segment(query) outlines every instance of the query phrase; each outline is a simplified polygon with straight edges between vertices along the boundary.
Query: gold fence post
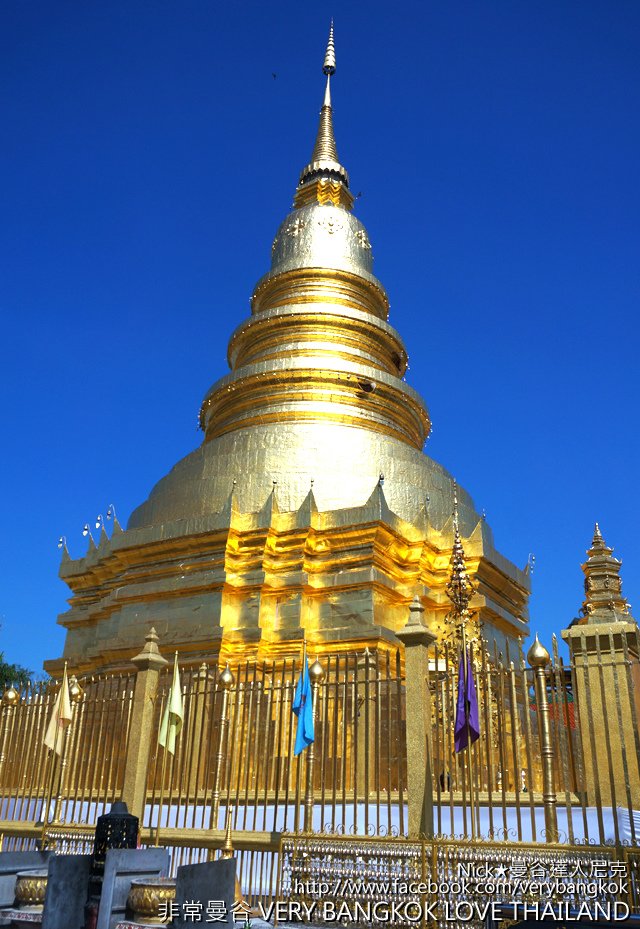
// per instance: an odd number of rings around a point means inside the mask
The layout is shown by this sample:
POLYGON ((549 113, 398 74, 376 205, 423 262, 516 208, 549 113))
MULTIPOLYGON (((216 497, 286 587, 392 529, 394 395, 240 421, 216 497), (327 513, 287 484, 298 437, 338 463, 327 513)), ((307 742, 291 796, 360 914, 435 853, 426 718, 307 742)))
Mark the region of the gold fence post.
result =
POLYGON ((222 700, 218 746, 215 760, 214 781, 211 804, 210 829, 218 829, 220 798, 220 781, 229 720, 228 710, 229 692, 235 683, 235 679, 228 664, 219 675, 217 683, 222 693, 222 700))
POLYGON ((142 826, 146 801, 148 769, 152 739, 155 734, 152 730, 155 703, 160 673, 169 663, 161 655, 157 644, 159 640, 156 632, 153 627, 145 638, 146 643, 142 651, 131 660, 137 669, 126 757, 122 798, 127 805, 129 813, 138 817, 142 826))
POLYGON ((314 725, 314 741, 308 746, 307 753, 306 788, 305 795, 304 832, 312 832, 313 822, 314 792, 314 760, 315 738, 315 724, 317 717, 317 709, 319 686, 325 675, 324 669, 317 659, 316 659, 309 669, 309 676, 312 688, 312 714, 314 725))
POLYGON ((550 654, 539 641, 537 633, 535 639, 528 652, 527 659, 534 671, 536 698, 543 780, 543 797, 546 837, 548 843, 558 843, 558 828, 554 776, 553 751, 549 709, 547 697, 546 668, 550 663, 550 654))
POLYGON ((395 634, 405 646, 406 708, 406 744, 409 821, 409 837, 432 837, 434 833, 433 777, 430 747, 430 732, 432 725, 431 702, 428 685, 428 649, 435 641, 436 637, 423 622, 424 607, 416 595, 411 605, 409 619, 405 627, 395 634))
POLYGON ((1 703, 3 710, 3 724, 0 745, 0 789, 2 786, 2 778, 4 771, 4 767, 7 755, 9 732, 11 725, 11 721, 20 702, 20 694, 13 686, 9 686, 4 692, 2 696, 1 703))
POLYGON ((202 663, 193 680, 192 696, 193 702, 193 711, 190 715, 190 723, 188 731, 186 744, 191 746, 187 767, 187 792, 188 800, 193 797, 193 802, 197 804, 199 787, 206 765, 206 735, 210 708, 207 702, 207 694, 209 682, 212 678, 206 663, 202 663))

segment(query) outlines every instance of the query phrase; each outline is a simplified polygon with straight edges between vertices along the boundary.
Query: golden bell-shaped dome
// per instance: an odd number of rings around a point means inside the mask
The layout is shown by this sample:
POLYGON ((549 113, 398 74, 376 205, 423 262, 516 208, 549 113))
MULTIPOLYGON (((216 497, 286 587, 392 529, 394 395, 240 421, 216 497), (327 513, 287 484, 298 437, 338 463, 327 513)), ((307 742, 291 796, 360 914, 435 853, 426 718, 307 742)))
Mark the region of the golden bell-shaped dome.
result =
MULTIPOLYGON (((347 172, 338 160, 329 83, 335 71, 335 45, 331 33, 323 68, 328 79, 313 156, 302 172, 294 200, 294 208, 281 223, 273 242, 271 267, 253 289, 251 316, 238 326, 229 341, 228 358, 231 372, 216 382, 204 398, 199 419, 206 441, 155 487, 148 501, 133 513, 128 526, 135 528, 222 511, 233 488, 241 510, 255 512, 263 507, 275 480, 279 509, 297 510, 307 495, 312 479, 319 508, 332 510, 364 505, 382 473, 387 476, 385 494, 394 511, 405 520, 415 521, 429 497, 431 518, 443 524, 450 515, 451 476, 421 451, 432 426, 423 400, 404 380, 408 356, 400 335, 387 321, 389 304, 384 288, 373 273, 373 256, 368 232, 353 212, 347 172)), ((478 522, 471 500, 461 491, 461 517, 470 526, 478 522)))
POLYGON ((276 235, 272 249, 272 263, 269 277, 299 268, 327 268, 344 271, 362 276, 383 288, 372 276, 373 262, 371 245, 366 229, 355 215, 330 201, 324 204, 310 203, 295 210, 285 218, 276 235))

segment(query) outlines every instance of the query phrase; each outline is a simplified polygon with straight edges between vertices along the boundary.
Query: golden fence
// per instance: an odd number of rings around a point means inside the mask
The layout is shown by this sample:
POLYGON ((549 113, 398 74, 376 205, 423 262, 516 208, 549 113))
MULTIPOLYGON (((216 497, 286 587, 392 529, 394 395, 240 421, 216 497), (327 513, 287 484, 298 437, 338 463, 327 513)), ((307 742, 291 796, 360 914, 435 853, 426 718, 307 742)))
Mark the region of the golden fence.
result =
POLYGON ((481 735, 468 751, 455 755, 453 734, 458 677, 455 658, 447 646, 436 648, 428 674, 432 702, 434 791, 434 827, 437 835, 533 842, 548 841, 570 843, 635 845, 640 835, 640 743, 638 739, 638 657, 630 652, 626 641, 610 632, 589 642, 586 629, 579 656, 568 664, 561 658, 555 635, 552 644, 553 657, 544 668, 527 667, 521 646, 516 655, 503 655, 481 648, 474 658, 481 735))
MULTIPOLYGON (((58 687, 50 683, 31 684, 24 689, 16 706, 4 702, 0 730, 0 833, 3 822, 40 824, 93 823, 122 793, 127 742, 136 676, 132 674, 92 677, 84 680, 79 700, 72 702, 72 720, 65 732, 61 755, 48 750, 43 742, 53 710, 58 687)), ((26 847, 27 838, 23 837, 10 843, 9 847, 26 847)))
POLYGON ((408 791, 413 753, 407 750, 407 715, 422 714, 427 723, 424 756, 430 779, 424 788, 433 814, 433 835, 440 840, 636 847, 640 824, 640 754, 637 723, 640 669, 636 650, 614 630, 593 640, 585 629, 583 647, 569 663, 562 660, 554 637, 551 660, 527 666, 523 652, 501 655, 482 646, 472 653, 481 735, 468 750, 454 752, 454 728, 458 698, 458 653, 448 644, 429 647, 424 668, 426 699, 416 702, 415 681, 405 679, 405 653, 393 647, 321 656, 324 676, 314 684, 315 740, 310 748, 294 756, 296 718, 291 707, 302 664, 300 658, 238 664, 225 683, 216 665, 181 668, 184 720, 174 756, 158 746, 158 734, 172 680, 171 668, 81 680, 61 758, 46 750, 43 741, 57 691, 54 682, 26 688, 18 701, 4 701, 0 721, 0 832, 7 848, 26 848, 50 834, 59 843, 88 837, 98 816, 116 799, 139 796, 130 785, 140 782, 140 805, 132 810, 140 817, 142 842, 171 847, 173 868, 210 857, 221 846, 229 819, 245 894, 250 904, 274 899, 281 836, 311 835, 403 838, 410 835, 411 808, 425 799, 408 791), (141 727, 132 721, 143 717, 151 673, 156 675, 152 713, 141 727))
MULTIPOLYGON (((147 790, 149 799, 144 824, 150 828, 225 828, 227 810, 231 810, 234 831, 299 831, 303 826, 308 752, 294 757, 296 717, 292 713, 293 696, 302 666, 299 658, 278 663, 244 664, 234 670, 235 683, 227 693, 216 686, 216 678, 206 667, 183 674, 184 724, 182 738, 175 757, 167 757, 157 744, 153 746, 147 790)), ((394 826, 393 805, 400 807, 399 831, 405 832, 406 764, 404 750, 404 686, 398 653, 365 652, 357 654, 329 655, 322 659, 326 678, 319 684, 316 704, 313 820, 315 829, 349 828, 363 819, 360 828, 390 831, 394 826)), ((171 681, 170 671, 162 676, 156 718, 159 727, 171 681)))

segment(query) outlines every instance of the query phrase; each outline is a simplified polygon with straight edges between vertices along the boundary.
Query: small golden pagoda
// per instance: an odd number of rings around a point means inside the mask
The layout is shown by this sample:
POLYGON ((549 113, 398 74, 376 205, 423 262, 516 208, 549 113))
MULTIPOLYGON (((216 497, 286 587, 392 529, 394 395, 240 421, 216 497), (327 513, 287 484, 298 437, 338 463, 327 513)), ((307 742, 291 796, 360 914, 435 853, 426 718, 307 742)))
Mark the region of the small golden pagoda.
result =
MULTIPOLYGON (((388 323, 389 300, 374 272, 369 234, 354 213, 348 174, 337 155, 330 84, 337 67, 332 29, 322 67, 327 80, 317 136, 309 163, 302 170, 291 210, 278 229, 271 250, 271 267, 252 290, 251 315, 232 332, 228 348, 229 373, 215 382, 204 398, 200 415, 203 443, 174 466, 130 517, 126 531, 116 525, 111 539, 104 530, 82 559, 72 560, 65 548, 59 574, 72 590, 69 609, 58 619, 68 632, 63 657, 45 665, 54 675, 67 659, 77 672, 125 668, 153 624, 166 651, 179 650, 182 662, 268 658, 299 653, 303 637, 320 655, 356 647, 396 648, 413 598, 418 595, 427 627, 439 635, 450 607, 446 588, 454 540, 452 476, 422 451, 432 425, 424 401, 406 382, 407 352, 399 334, 388 323)), ((474 590, 472 606, 491 645, 527 635, 529 576, 496 551, 490 528, 464 489, 458 488, 459 529, 474 590)))

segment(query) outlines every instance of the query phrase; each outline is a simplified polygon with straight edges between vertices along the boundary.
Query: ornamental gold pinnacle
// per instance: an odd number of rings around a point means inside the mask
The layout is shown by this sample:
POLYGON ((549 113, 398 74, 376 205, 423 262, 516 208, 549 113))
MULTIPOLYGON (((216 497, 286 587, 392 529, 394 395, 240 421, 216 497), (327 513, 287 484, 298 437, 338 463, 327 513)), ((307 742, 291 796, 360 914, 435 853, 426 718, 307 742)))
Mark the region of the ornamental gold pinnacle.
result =
POLYGON ((310 201, 317 200, 322 188, 332 185, 336 188, 329 200, 350 209, 354 201, 348 190, 349 182, 347 172, 339 161, 333 126, 333 115, 330 84, 331 76, 336 72, 336 64, 333 21, 332 20, 322 70, 326 77, 326 84, 318 131, 310 162, 303 170, 300 176, 298 189, 294 202, 295 206, 301 206, 310 201))
POLYGON ((457 486, 454 481, 454 495, 453 516, 454 538, 450 566, 450 576, 446 589, 447 594, 453 605, 453 615, 451 619, 467 617, 469 612, 469 604, 473 592, 473 588, 468 576, 466 569, 465 555, 460 535, 459 526, 457 491, 457 486))
POLYGON ((328 76, 333 75, 336 70, 336 64, 334 40, 334 32, 333 19, 330 25, 330 30, 323 68, 323 73, 328 76))

